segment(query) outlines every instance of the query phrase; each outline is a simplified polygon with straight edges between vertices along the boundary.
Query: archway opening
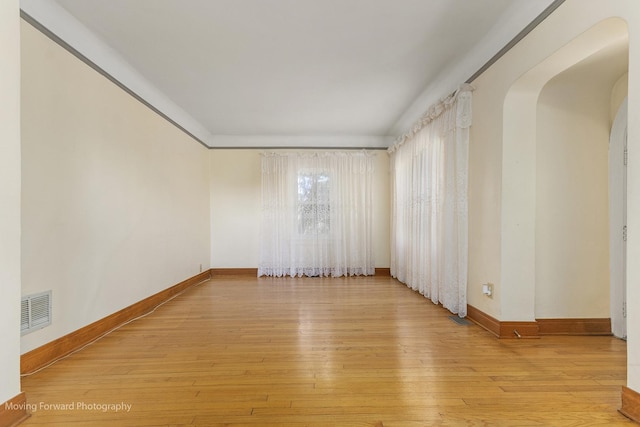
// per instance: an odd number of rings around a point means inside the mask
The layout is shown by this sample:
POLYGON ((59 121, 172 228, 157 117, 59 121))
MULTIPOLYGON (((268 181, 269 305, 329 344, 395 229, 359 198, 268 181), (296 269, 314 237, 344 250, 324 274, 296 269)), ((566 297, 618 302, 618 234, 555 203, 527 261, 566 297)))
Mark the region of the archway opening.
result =
POLYGON ((626 22, 618 18, 610 18, 592 27, 526 73, 511 86, 504 103, 503 130, 502 281, 511 284, 503 290, 501 305, 504 320, 533 320, 543 318, 581 318, 609 316, 607 151, 612 112, 613 88, 626 72, 628 52, 628 32, 626 22), (598 273, 587 287, 582 280, 596 269, 598 273), (588 150, 580 145, 591 139, 588 150))
MULTIPOLYGON (((537 101, 536 182, 536 272, 535 313, 536 319, 575 319, 576 333, 606 333, 608 319, 613 317, 610 293, 610 272, 615 266, 622 274, 622 267, 612 260, 611 242, 622 241, 622 225, 617 226, 619 233, 611 241, 610 216, 609 141, 613 120, 625 95, 628 70, 628 44, 623 38, 608 45, 560 73, 547 82, 541 91, 537 101)), ((617 191, 622 192, 622 181, 617 191)))

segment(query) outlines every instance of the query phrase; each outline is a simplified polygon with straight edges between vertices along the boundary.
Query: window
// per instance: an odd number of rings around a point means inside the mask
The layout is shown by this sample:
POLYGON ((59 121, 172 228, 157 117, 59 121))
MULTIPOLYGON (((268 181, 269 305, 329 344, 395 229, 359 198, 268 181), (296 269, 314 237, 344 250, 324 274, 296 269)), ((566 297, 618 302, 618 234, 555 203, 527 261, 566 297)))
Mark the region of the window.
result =
POLYGON ((302 171, 298 173, 297 184, 298 195, 297 204, 297 215, 298 233, 302 235, 327 235, 330 231, 330 182, 329 175, 325 172, 302 171))
POLYGON ((258 270, 258 276, 321 276, 366 275, 375 274, 372 241, 372 202, 373 161, 374 153, 362 152, 340 152, 264 153, 262 160, 262 215, 260 263, 258 270))

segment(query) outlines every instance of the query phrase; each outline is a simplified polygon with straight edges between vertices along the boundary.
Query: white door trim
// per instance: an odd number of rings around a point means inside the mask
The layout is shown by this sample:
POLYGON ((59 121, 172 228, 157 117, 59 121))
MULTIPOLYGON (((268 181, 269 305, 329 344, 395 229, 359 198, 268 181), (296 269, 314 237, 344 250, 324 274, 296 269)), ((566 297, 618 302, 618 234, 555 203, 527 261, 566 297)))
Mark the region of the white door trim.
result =
POLYGON ((627 99, 625 98, 617 113, 612 127, 609 145, 609 213, 610 235, 610 287, 611 321, 612 332, 616 337, 625 338, 627 334, 626 321, 626 241, 625 237, 626 227, 626 156, 627 134, 627 99))

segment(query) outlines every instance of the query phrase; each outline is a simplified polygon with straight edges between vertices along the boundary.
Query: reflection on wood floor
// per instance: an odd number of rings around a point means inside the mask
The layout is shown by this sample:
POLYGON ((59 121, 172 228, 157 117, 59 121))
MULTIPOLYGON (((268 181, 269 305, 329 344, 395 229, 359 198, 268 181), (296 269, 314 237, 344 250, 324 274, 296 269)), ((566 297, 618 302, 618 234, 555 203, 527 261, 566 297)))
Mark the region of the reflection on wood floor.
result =
POLYGON ((22 425, 71 426, 157 426, 161 425, 256 426, 545 426, 633 425, 619 413, 621 388, 626 382, 626 342, 610 337, 545 337, 534 340, 499 340, 476 325, 460 325, 451 320, 447 311, 389 277, 279 279, 221 276, 191 288, 147 317, 126 325, 85 349, 22 381, 33 415, 22 425))

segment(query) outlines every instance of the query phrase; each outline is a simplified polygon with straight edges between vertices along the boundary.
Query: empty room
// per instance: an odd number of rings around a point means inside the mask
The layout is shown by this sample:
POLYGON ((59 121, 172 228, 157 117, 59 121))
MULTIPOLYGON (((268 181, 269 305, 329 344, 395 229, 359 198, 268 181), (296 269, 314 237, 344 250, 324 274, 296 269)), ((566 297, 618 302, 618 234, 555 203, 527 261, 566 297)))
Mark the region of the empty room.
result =
POLYGON ((631 118, 640 116, 640 4, 635 0, 5 0, 0 3, 0 267, 0 426, 540 426, 637 425, 640 421, 640 256, 640 125, 631 118))

